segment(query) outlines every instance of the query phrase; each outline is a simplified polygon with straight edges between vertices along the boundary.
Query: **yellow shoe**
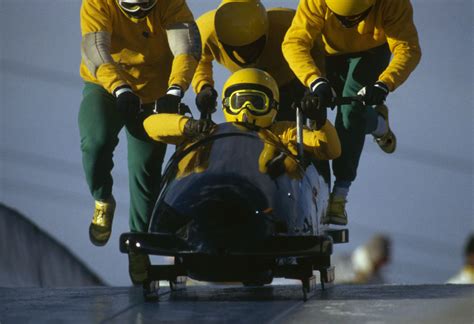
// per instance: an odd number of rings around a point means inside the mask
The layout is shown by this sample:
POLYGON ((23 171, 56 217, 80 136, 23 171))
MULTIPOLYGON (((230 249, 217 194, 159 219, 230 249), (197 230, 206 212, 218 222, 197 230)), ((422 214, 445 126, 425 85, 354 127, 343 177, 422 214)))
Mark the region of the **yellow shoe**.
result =
POLYGON ((345 210, 346 199, 341 197, 337 197, 330 193, 330 196, 328 204, 328 208, 325 216, 321 219, 321 223, 326 224, 343 225, 347 225, 348 220, 347 219, 347 214, 345 210))
POLYGON ((112 225, 116 204, 115 200, 112 195, 108 200, 104 201, 95 201, 95 209, 92 221, 89 228, 89 234, 90 240, 94 245, 98 246, 102 246, 106 244, 110 237, 111 233, 112 225))
POLYGON ((383 117, 386 122, 388 130, 386 134, 380 137, 375 137, 374 135, 374 138, 376 142, 383 151, 387 153, 392 153, 396 150, 396 146, 397 142, 395 134, 392 132, 389 126, 388 109, 386 105, 379 105, 375 107, 375 110, 383 117))
POLYGON ((148 277, 148 271, 151 265, 150 260, 148 255, 144 254, 128 253, 129 263, 129 273, 131 280, 134 285, 139 285, 143 283, 148 277))

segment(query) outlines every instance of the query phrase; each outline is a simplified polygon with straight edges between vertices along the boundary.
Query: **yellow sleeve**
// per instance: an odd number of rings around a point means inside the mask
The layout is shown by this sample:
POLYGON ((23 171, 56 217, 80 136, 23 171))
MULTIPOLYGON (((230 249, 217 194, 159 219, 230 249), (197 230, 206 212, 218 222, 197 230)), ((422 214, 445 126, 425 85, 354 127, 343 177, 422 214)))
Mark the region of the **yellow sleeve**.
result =
POLYGON ((295 16, 282 44, 282 48, 283 54, 290 67, 297 77, 304 85, 309 87, 310 83, 322 75, 321 69, 316 64, 311 54, 311 51, 321 36, 322 31, 324 24, 324 11, 321 4, 321 0, 301 0, 298 6, 295 16))
POLYGON ((178 23, 185 22, 193 22, 194 18, 192 13, 187 5, 185 0, 170 0, 166 1, 162 1, 157 4, 157 6, 161 6, 162 10, 162 24, 165 29, 169 27, 178 23))
MULTIPOLYGON (((81 32, 82 36, 90 33, 101 32, 108 32, 111 36, 113 32, 112 23, 112 14, 109 5, 109 1, 97 0, 84 0, 82 4, 80 12, 81 32)), ((106 63, 99 66, 96 72, 96 77, 102 86, 111 93, 119 86, 128 84, 121 68, 114 62, 106 63)))
MULTIPOLYGON (((171 85, 179 85, 183 90, 187 90, 192 81, 198 62, 191 54, 181 54, 173 58, 173 60, 171 72, 168 84, 171 85)), ((194 18, 192 13, 184 0, 167 0, 167 6, 163 11, 163 25, 165 29, 178 23, 187 22, 194 22, 194 18)))
POLYGON ((329 160, 334 159, 339 157, 341 153, 341 146, 340 141, 335 128, 328 119, 323 127, 319 130, 304 129, 303 134, 304 149, 309 152, 313 154, 314 158, 321 160, 329 160))
MULTIPOLYGON (((341 153, 341 147, 338 135, 336 130, 329 120, 327 120, 323 127, 319 130, 312 130, 304 127, 303 132, 303 144, 305 152, 311 154, 315 159, 322 160, 330 160, 339 157, 341 153)), ((285 144, 291 152, 296 153, 297 151, 297 132, 295 122, 276 122, 272 127, 272 131, 279 136, 283 144, 285 144)))
POLYGON ((107 63, 100 66, 97 71, 97 79, 108 92, 112 94, 117 87, 125 85, 130 85, 126 81, 125 82, 126 78, 121 69, 114 63, 107 63))
POLYGON ((197 60, 190 54, 182 54, 177 56, 173 58, 172 68, 168 85, 179 85, 184 91, 187 90, 192 81, 194 75, 198 64, 197 60))
POLYGON ((82 36, 88 33, 102 31, 112 33, 112 15, 107 1, 91 0, 84 0, 81 7, 80 14, 81 32, 82 36))
POLYGON ((379 80, 385 83, 392 92, 394 90, 405 81, 418 64, 421 58, 421 51, 419 43, 417 31, 413 19, 413 9, 409 0, 398 0, 396 1, 386 1, 387 5, 383 8, 384 29, 390 49, 393 54, 393 57, 387 69, 379 76, 379 80))
POLYGON ((213 72, 213 68, 212 63, 214 59, 209 43, 212 35, 214 34, 214 24, 213 22, 215 14, 215 10, 207 13, 198 18, 196 22, 201 35, 202 47, 202 54, 194 76, 192 82, 192 86, 195 92, 198 93, 204 85, 208 84, 214 87, 213 72))
POLYGON ((160 114, 155 114, 150 116, 144 120, 143 125, 146 132, 150 138, 156 141, 163 142, 167 144, 172 144, 177 145, 184 141, 186 138, 183 134, 184 126, 189 118, 178 114, 170 114, 162 113, 160 114))

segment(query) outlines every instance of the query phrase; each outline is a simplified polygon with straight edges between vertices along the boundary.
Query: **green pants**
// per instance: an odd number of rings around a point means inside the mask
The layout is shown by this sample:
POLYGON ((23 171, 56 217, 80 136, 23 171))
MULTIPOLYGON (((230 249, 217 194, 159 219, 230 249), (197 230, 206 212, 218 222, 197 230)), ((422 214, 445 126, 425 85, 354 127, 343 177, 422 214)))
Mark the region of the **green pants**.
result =
POLYGON ((115 98, 99 85, 89 83, 85 83, 78 119, 81 142, 82 160, 87 182, 91 193, 95 200, 107 199, 112 193, 113 180, 111 173, 113 166, 113 152, 119 141, 118 136, 121 129, 127 124, 128 160, 130 203, 130 217, 129 221, 131 231, 147 231, 150 218, 158 192, 161 179, 161 169, 167 145, 152 141, 148 139, 139 120, 126 121, 123 115, 117 111, 115 98), (130 129, 139 129, 140 131, 130 132, 130 129))
MULTIPOLYGON (((336 116, 335 127, 340 138, 342 151, 341 156, 333 161, 333 172, 337 181, 352 182, 356 177, 358 164, 364 144, 366 134, 370 134, 376 129, 378 114, 372 107, 363 105, 359 103, 354 103, 350 105, 343 105, 338 107, 336 116)), ((379 76, 388 65, 391 57, 391 53, 387 44, 385 44, 376 48, 359 53, 326 57, 326 73, 330 82, 338 96, 355 96, 359 90, 365 86, 371 86, 377 81, 379 76)))

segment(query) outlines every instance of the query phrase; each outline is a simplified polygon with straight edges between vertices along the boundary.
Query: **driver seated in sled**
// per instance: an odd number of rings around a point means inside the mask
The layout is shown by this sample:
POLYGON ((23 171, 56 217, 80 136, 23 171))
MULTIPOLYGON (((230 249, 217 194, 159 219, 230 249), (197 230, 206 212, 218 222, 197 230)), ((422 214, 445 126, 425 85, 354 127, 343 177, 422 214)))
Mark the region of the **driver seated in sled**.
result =
MULTIPOLYGON (((265 71, 253 68, 246 68, 233 73, 225 83, 222 92, 223 96, 222 105, 224 115, 226 122, 233 122, 245 127, 253 128, 261 134, 263 130, 275 135, 293 155, 297 155, 297 136, 296 123, 292 121, 274 121, 278 111, 279 93, 276 81, 265 71)), ((161 113, 149 116, 144 122, 144 127, 149 137, 156 141, 178 145, 187 141, 191 141, 212 131, 215 125, 212 121, 206 119, 198 120, 185 116, 174 114, 161 113)), ((340 142, 334 126, 326 118, 326 113, 322 108, 314 122, 319 125, 318 129, 303 128, 303 147, 308 156, 315 159, 326 160, 337 158, 341 152, 340 142)), ((258 136, 267 138, 270 134, 258 136)))

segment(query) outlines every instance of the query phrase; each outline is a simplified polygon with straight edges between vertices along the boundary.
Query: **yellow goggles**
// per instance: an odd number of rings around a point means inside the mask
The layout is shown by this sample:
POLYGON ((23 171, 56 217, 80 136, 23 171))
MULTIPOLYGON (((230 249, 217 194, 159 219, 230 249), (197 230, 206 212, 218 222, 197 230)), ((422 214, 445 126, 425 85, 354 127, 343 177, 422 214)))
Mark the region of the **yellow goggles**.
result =
POLYGON ((133 2, 128 2, 125 0, 119 0, 119 3, 122 8, 126 11, 130 13, 135 13, 139 11, 146 11, 150 10, 156 5, 157 1, 158 0, 150 0, 146 2, 139 3, 133 2))
POLYGON ((271 110, 271 104, 270 99, 266 93, 258 90, 237 90, 232 93, 229 97, 224 99, 224 105, 229 113, 233 114, 237 114, 244 109, 247 109, 256 115, 262 115, 266 114, 271 110))

